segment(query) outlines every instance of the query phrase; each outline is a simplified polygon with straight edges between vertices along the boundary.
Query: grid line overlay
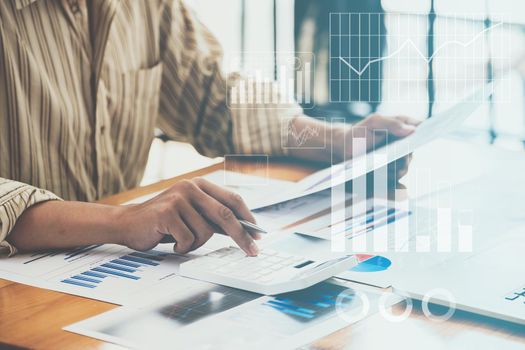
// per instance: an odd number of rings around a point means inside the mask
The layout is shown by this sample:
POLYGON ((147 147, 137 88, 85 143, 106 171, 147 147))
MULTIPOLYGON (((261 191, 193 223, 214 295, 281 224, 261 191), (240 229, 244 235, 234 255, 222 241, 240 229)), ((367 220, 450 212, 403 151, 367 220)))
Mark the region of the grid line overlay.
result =
POLYGON ((487 66, 488 62, 496 68, 495 80, 511 82, 507 74, 511 69, 511 30, 508 24, 495 21, 485 28, 479 14, 474 14, 437 18, 434 36, 429 38, 427 34, 428 17, 424 15, 415 16, 395 13, 330 13, 329 22, 329 97, 331 103, 346 103, 360 101, 372 103, 391 102, 429 102, 427 94, 423 93, 431 83, 437 91, 434 102, 455 103, 491 79, 487 75, 487 66), (435 49, 431 54, 427 53, 427 40, 433 40, 435 49), (428 78, 429 65, 433 65, 435 74, 430 82, 428 78))

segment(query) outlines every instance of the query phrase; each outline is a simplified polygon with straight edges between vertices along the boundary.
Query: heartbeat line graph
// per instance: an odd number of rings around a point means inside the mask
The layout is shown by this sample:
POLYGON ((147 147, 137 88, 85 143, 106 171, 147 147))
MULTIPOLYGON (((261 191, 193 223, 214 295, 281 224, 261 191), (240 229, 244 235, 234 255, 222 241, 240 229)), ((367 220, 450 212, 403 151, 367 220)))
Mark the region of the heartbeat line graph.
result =
POLYGON ((333 103, 341 102, 346 103, 358 101, 387 105, 398 103, 429 103, 426 91, 431 82, 437 90, 444 86, 444 93, 436 93, 433 101, 456 102, 487 81, 487 62, 492 59, 498 61, 500 72, 498 79, 503 81, 504 73, 510 69, 510 39, 509 28, 502 22, 496 22, 486 27, 477 14, 454 17, 438 18, 431 40, 437 43, 432 51, 425 55, 429 38, 426 16, 415 17, 396 13, 330 13, 329 32, 329 100, 333 103), (428 69, 431 64, 435 70, 429 81, 428 69))
POLYGON ((474 36, 471 40, 467 42, 463 42, 456 40, 448 41, 443 44, 436 49, 432 55, 427 58, 419 49, 413 41, 409 39, 403 42, 401 46, 390 54, 386 56, 369 61, 360 71, 354 67, 346 60, 341 56, 338 58, 360 77, 369 67, 371 65, 375 63, 390 59, 396 56, 405 49, 405 47, 409 46, 415 49, 417 55, 423 59, 427 64, 431 62, 438 53, 448 46, 454 45, 458 45, 463 47, 467 47, 471 45, 481 37, 487 32, 493 29, 502 25, 504 23, 500 22, 485 29, 474 36))
POLYGON ((283 121, 282 134, 282 147, 290 149, 291 148, 324 148, 325 145, 309 147, 306 143, 313 138, 319 136, 321 132, 319 128, 307 126, 299 130, 295 126, 291 119, 283 121))

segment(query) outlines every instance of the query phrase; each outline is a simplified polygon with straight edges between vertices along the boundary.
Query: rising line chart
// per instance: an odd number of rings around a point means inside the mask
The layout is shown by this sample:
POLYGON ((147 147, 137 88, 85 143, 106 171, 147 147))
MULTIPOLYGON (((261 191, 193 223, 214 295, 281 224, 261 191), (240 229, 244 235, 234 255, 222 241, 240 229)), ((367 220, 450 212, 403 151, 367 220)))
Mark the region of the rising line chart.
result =
POLYGON ((497 78, 504 76, 510 63, 510 40, 506 23, 498 21, 492 23, 483 21, 483 17, 462 15, 440 18, 435 26, 432 36, 428 37, 428 21, 425 15, 416 16, 394 13, 330 13, 329 24, 329 96, 331 103, 347 103, 359 101, 371 103, 428 102, 427 94, 421 91, 427 89, 430 83, 427 72, 430 64, 435 68, 431 83, 445 92, 438 96, 442 102, 456 102, 470 93, 469 89, 482 85, 487 82, 487 62, 494 59, 498 61, 501 74, 497 78), (428 39, 435 42, 433 51, 428 52, 428 39))

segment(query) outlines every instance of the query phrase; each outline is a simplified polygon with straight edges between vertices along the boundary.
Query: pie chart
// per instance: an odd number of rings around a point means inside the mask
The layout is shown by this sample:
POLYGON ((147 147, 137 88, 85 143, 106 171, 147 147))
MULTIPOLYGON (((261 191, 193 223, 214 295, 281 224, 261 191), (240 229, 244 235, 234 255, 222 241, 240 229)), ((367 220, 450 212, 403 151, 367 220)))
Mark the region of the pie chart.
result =
POLYGON ((364 273, 384 271, 388 269, 391 265, 391 261, 387 258, 382 256, 375 255, 361 254, 356 255, 359 264, 353 267, 350 271, 355 272, 366 272, 364 273))

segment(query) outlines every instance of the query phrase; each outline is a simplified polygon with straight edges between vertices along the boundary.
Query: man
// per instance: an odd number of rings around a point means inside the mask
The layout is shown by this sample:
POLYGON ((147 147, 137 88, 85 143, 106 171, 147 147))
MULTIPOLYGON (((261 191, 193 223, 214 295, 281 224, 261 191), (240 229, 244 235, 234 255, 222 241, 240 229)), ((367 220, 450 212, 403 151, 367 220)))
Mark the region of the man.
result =
MULTIPOLYGON (((298 130, 308 126, 327 129, 336 145, 342 145, 345 137, 351 137, 349 127, 330 125, 302 116, 299 110, 258 109, 249 112, 229 110, 226 104, 227 84, 235 84, 237 80, 224 78, 219 70, 221 51, 216 40, 180 0, 135 1, 99 0, 8 0, 0 2, 0 242, 7 253, 105 243, 118 243, 141 251, 156 246, 164 235, 173 235, 177 242, 175 251, 184 253, 202 246, 217 230, 226 233, 249 255, 257 255, 257 245, 239 224, 238 219, 255 220, 240 197, 202 179, 181 182, 144 204, 129 206, 107 206, 88 202, 136 186, 142 176, 155 126, 174 139, 191 142, 203 154, 214 156, 230 153, 288 154, 280 145, 280 132, 282 119, 290 116, 298 130)), ((370 129, 383 128, 399 138, 414 131, 416 122, 408 118, 388 118, 374 116, 361 123, 370 129)), ((328 147, 323 150, 290 150, 288 155, 315 160, 330 160, 328 147)), ((341 161, 350 150, 340 146, 335 154, 341 161)))

